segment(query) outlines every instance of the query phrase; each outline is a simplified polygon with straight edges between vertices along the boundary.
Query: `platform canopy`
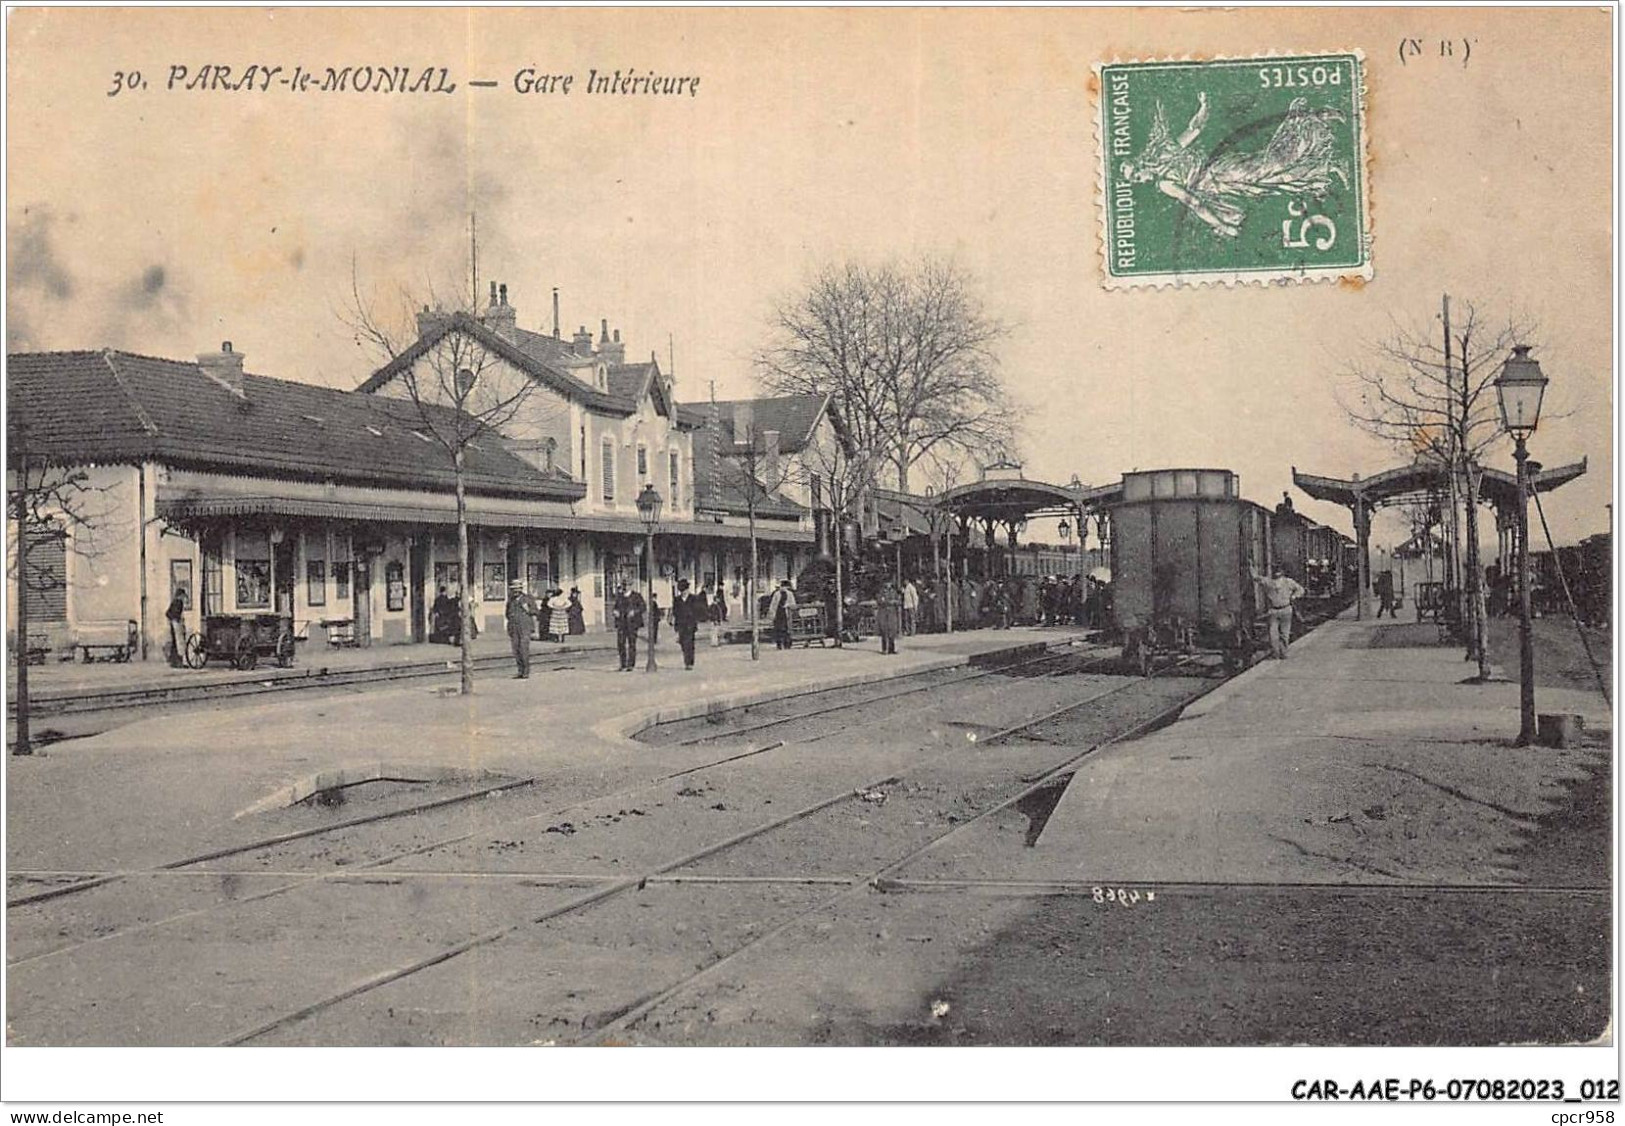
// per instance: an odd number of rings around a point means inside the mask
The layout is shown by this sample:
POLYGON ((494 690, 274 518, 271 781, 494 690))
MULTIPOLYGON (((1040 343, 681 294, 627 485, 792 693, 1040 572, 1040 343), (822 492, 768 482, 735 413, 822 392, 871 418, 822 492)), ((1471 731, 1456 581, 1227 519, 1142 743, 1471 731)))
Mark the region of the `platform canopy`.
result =
POLYGON ((1075 483, 1063 486, 1024 478, 1019 465, 1009 462, 999 462, 986 468, 982 480, 955 487, 935 496, 934 502, 938 508, 962 520, 1017 524, 1036 518, 1063 517, 1076 519, 1081 513, 1101 508, 1121 494, 1121 482, 1092 487, 1075 483))
MULTIPOLYGON (((1367 478, 1340 479, 1302 473, 1293 466, 1293 484, 1315 499, 1333 502, 1352 509, 1361 503, 1369 510, 1403 503, 1424 501, 1436 493, 1449 490, 1447 467, 1437 462, 1420 460, 1387 470, 1367 478)), ((1482 499, 1498 509, 1509 511, 1516 505, 1517 485, 1515 474, 1500 470, 1484 468, 1480 489, 1482 499)), ((1578 463, 1541 470, 1533 475, 1533 486, 1537 492, 1548 492, 1579 477, 1586 471, 1587 462, 1583 459, 1578 463)))

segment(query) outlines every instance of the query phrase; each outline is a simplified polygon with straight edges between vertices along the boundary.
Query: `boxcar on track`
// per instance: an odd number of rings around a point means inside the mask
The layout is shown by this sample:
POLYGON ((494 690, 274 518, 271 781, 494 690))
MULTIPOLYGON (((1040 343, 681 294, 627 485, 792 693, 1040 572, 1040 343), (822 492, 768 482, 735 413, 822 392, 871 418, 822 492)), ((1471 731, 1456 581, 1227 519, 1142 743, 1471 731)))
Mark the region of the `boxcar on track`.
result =
POLYGON ((1172 469, 1124 474, 1121 500, 1112 509, 1113 624, 1123 637, 1125 657, 1147 673, 1159 656, 1213 652, 1222 654, 1227 672, 1244 665, 1263 644, 1258 593, 1253 574, 1267 572, 1272 558, 1271 511, 1240 497, 1238 477, 1228 470, 1172 469))

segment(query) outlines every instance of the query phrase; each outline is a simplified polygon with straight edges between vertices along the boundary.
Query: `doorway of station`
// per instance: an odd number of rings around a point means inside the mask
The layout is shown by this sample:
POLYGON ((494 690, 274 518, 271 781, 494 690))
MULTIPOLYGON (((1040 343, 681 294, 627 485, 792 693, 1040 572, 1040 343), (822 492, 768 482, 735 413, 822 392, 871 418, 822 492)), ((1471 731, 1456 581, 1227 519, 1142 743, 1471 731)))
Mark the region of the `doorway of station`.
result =
POLYGON ((412 639, 414 643, 424 643, 427 639, 426 601, 425 593, 428 576, 428 564, 429 548, 427 542, 414 542, 409 551, 409 578, 412 639))
POLYGON ((356 643, 358 647, 370 647, 371 639, 372 596, 371 589, 371 559, 364 555, 357 558, 354 564, 354 576, 352 602, 352 608, 354 617, 356 643))
MULTIPOLYGON (((523 565, 523 547, 518 536, 514 536, 507 545, 505 557, 505 575, 509 583, 516 581, 524 582, 526 577, 523 565)), ((539 593, 532 590, 532 594, 539 593)))

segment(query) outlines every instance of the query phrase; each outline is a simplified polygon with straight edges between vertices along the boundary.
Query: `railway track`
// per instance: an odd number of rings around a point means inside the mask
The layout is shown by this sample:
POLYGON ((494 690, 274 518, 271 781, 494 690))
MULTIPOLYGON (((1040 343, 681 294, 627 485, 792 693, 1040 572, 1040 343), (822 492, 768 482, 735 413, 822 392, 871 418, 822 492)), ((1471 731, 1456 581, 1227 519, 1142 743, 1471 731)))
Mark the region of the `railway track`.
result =
MULTIPOLYGON (((361 979, 325 997, 236 1032, 219 1042, 223 1047, 252 1043, 372 992, 403 981, 526 930, 577 913, 648 886, 650 882, 765 837, 843 803, 862 802, 905 780, 905 775, 893 774, 822 796, 786 816, 775 818, 628 876, 603 884, 533 916, 490 929, 461 942, 361 979)), ((862 876, 840 880, 838 891, 636 1006, 578 1041, 598 1044, 673 995, 700 982, 744 952, 881 881, 946 840, 1058 780, 1099 749, 1139 735, 1172 720, 1186 704, 1217 685, 1205 680, 1181 700, 1053 765, 1009 795, 965 821, 862 876)), ((1144 684, 1144 679, 1128 679, 1006 727, 978 741, 978 747, 998 746, 1022 733, 1144 684)), ((802 877, 796 882, 817 884, 823 881, 802 877)))
MULTIPOLYGON (((30 713, 35 719, 128 711, 178 704, 227 700, 304 690, 341 688, 354 685, 449 676, 458 672, 457 660, 438 661, 352 669, 332 669, 320 666, 297 671, 268 668, 255 678, 198 682, 65 694, 30 694, 30 713)), ((534 655, 532 665, 543 669, 565 667, 611 650, 577 649, 534 655)), ((476 672, 507 669, 513 661, 507 653, 480 654, 473 659, 476 672)), ((8 715, 15 716, 15 703, 8 703, 8 715)))
MULTIPOLYGON (((369 825, 445 810, 497 794, 527 789, 541 780, 535 776, 513 779, 450 796, 255 839, 178 858, 149 870, 155 872, 178 870, 312 838, 327 836, 369 825)), ((984 666, 966 674, 960 670, 925 670, 878 683, 929 678, 928 683, 861 698, 697 739, 679 741, 678 745, 709 742, 808 718, 826 716, 938 688, 978 680, 1000 672, 1077 660, 1071 654, 1046 652, 1034 657, 984 666)), ((126 877, 121 873, 97 873, 82 881, 63 884, 8 898, 5 906, 10 909, 38 904, 88 891, 126 877)), ((608 796, 627 796, 641 788, 777 748, 783 743, 774 743, 741 756, 732 754, 706 763, 659 776, 653 780, 608 796)), ((712 717, 735 712, 747 712, 812 696, 848 693, 850 688, 820 690, 777 698, 769 704, 741 705, 711 713, 712 717)), ((547 817, 567 813, 581 803, 549 809, 533 817, 547 817)), ((1090 647, 1083 658, 1092 666, 1105 647, 1090 647)), ((468 839, 467 834, 424 847, 434 848, 468 839)), ((19 871, 12 874, 25 879, 42 874, 19 871)), ((396 857, 388 857, 376 863, 387 863, 396 857)))

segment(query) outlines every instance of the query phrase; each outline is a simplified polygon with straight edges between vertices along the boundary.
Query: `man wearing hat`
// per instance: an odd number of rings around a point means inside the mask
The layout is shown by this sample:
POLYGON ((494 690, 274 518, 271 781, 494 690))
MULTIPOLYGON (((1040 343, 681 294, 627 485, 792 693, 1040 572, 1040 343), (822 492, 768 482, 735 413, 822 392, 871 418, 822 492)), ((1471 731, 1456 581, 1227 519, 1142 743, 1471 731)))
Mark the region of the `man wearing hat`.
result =
POLYGON ((527 679, 530 674, 530 643, 537 613, 537 607, 534 598, 524 591, 522 582, 516 579, 510 582, 505 611, 506 626, 516 663, 516 679, 527 679))
POLYGON ((616 594, 611 607, 612 619, 616 629, 621 671, 634 671, 636 666, 638 632, 644 624, 645 603, 641 595, 630 587, 624 575, 618 582, 616 594))
POLYGON ((677 585, 677 592, 673 601, 672 616, 684 662, 685 669, 693 669, 695 657, 695 636, 700 622, 709 618, 709 606, 704 593, 694 594, 690 592, 690 583, 688 579, 680 579, 677 585))

